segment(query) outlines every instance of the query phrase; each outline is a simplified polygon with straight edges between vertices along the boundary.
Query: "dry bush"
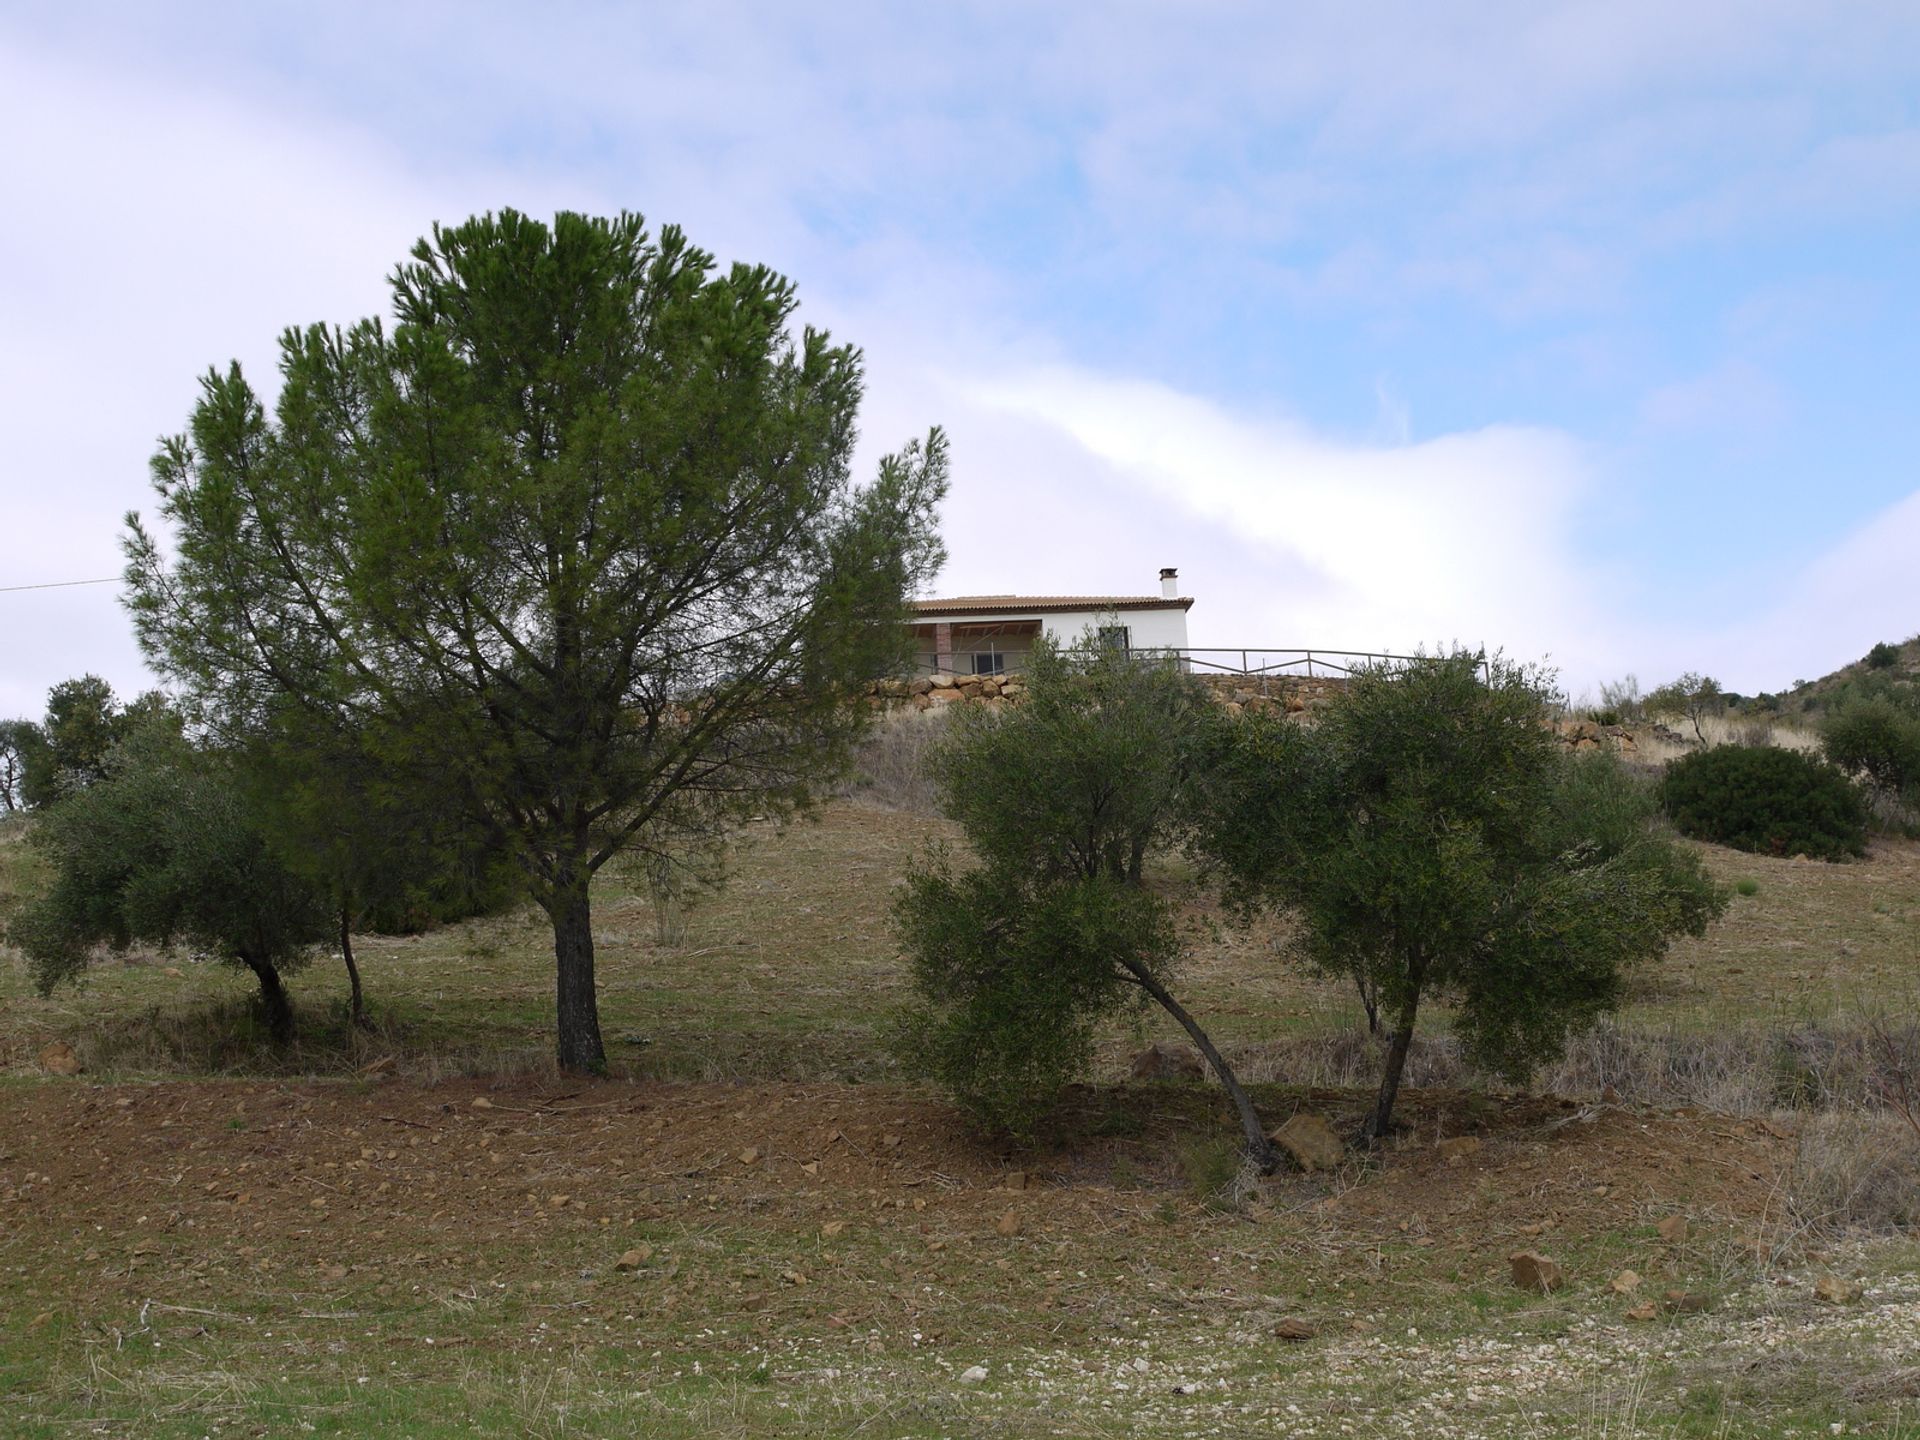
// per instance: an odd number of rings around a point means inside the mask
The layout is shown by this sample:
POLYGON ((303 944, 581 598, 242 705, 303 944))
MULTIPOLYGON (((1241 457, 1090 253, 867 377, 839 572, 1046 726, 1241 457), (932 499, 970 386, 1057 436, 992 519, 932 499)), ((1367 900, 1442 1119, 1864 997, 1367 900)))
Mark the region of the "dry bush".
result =
POLYGON ((881 716, 854 754, 851 776, 841 792, 845 797, 884 809, 930 814, 938 812, 938 795, 928 773, 928 758, 951 724, 945 709, 922 711, 901 707, 881 716))
MULTIPOLYGON (((1251 1048, 1229 1058, 1245 1080, 1266 1083, 1282 1083, 1323 1088, 1369 1088, 1378 1084, 1385 1051, 1384 1041, 1357 1026, 1296 1034, 1251 1048)), ((1463 1087, 1479 1083, 1483 1079, 1467 1064, 1455 1039, 1447 1033, 1415 1033, 1407 1057, 1402 1083, 1411 1087, 1463 1087)))
POLYGON ((1905 1120, 1884 1111, 1848 1110, 1808 1115, 1798 1129, 1796 1152, 1788 1178, 1789 1202, 1797 1220, 1811 1228, 1905 1229, 1920 1219, 1920 1134, 1905 1120))
MULTIPOLYGON (((1916 1138, 1920 1138, 1920 1027, 1869 1019, 1834 1025, 1808 1023, 1695 1030, 1639 1030, 1609 1019, 1570 1039, 1561 1061, 1536 1073, 1530 1088, 1543 1093, 1595 1097, 1610 1089, 1634 1103, 1696 1107, 1723 1113, 1765 1115, 1784 1110, 1899 1114, 1911 1094, 1916 1138)), ((1251 1048, 1235 1060, 1251 1080, 1333 1088, 1365 1087, 1377 1083, 1384 1042, 1355 1026, 1298 1034, 1251 1048)), ((1415 1035, 1404 1079, 1412 1087, 1499 1088, 1501 1083, 1471 1066, 1451 1034, 1415 1035)))

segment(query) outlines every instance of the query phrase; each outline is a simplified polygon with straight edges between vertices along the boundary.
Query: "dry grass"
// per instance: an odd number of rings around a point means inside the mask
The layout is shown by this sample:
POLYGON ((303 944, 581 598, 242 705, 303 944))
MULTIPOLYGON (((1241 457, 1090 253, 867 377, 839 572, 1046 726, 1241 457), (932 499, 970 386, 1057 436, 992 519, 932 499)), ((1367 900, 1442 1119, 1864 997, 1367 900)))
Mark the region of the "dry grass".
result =
MULTIPOLYGON (((736 853, 727 885, 688 914, 684 942, 662 945, 646 888, 609 876, 596 891, 596 936, 604 1027, 615 1072, 667 1078, 879 1079, 893 1072, 881 1036, 906 994, 906 974, 889 927, 888 904, 907 859, 927 845, 958 838, 950 823, 923 814, 842 802, 826 807, 817 823, 754 830, 736 853)), ((290 981, 304 1024, 298 1050, 276 1054, 248 1023, 246 977, 226 967, 140 952, 96 965, 83 988, 35 996, 18 957, 0 949, 0 1070, 29 1071, 40 1044, 66 1038, 96 1074, 349 1073, 382 1054, 435 1074, 537 1074, 548 1062, 552 998, 551 941, 543 916, 530 911, 415 937, 367 937, 357 944, 379 1033, 368 1044, 344 1026, 345 979, 336 959, 324 956, 290 981)), ((1704 939, 1684 942, 1643 974, 1616 1025, 1577 1045, 1567 1067, 1539 1083, 1580 1094, 1610 1083, 1643 1096, 1748 1109, 1763 1104, 1780 1035, 1843 1035, 1863 1018, 1910 1005, 1920 950, 1920 844, 1880 843, 1865 861, 1837 866, 1703 850, 1718 878, 1755 882, 1704 939)), ((1313 1080, 1363 1075, 1371 1064, 1352 990, 1308 973, 1285 956, 1286 924, 1228 925, 1179 862, 1163 862, 1150 877, 1164 892, 1186 899, 1189 948, 1180 994, 1226 1046, 1273 1074, 1313 1080)), ((1181 1039, 1156 1013, 1111 1037, 1101 1055, 1104 1074, 1122 1075, 1128 1055, 1149 1039, 1181 1039)), ((1434 1082, 1463 1075, 1438 1011, 1414 1065, 1434 1082)), ((20 877, 0 847, 0 888, 20 877)))
POLYGON ((927 757, 952 723, 947 709, 920 711, 902 707, 890 711, 879 719, 855 755, 853 777, 842 790, 846 797, 877 808, 931 815, 939 813, 939 797, 928 776, 927 757))
POLYGON ((1792 1213, 1810 1229, 1858 1228, 1877 1232, 1910 1229, 1920 1217, 1920 1137, 1909 1123, 1880 1109, 1846 1109, 1797 1117, 1796 1150, 1787 1183, 1792 1213))
MULTIPOLYGON (((1816 732, 1778 717, 1727 714, 1704 717, 1700 729, 1706 746, 1729 744, 1766 744, 1811 753, 1820 751, 1820 739, 1816 732)), ((1701 739, 1696 737, 1690 721, 1668 717, 1657 727, 1650 723, 1633 727, 1636 744, 1635 758, 1642 763, 1659 766, 1701 747, 1701 739)))

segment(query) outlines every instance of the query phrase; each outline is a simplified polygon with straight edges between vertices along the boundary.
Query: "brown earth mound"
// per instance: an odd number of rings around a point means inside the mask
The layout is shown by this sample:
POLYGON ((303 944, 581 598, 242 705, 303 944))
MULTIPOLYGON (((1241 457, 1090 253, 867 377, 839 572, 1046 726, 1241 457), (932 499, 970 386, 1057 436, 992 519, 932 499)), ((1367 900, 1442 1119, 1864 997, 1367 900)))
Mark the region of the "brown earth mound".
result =
MULTIPOLYGON (((1066 1232, 1085 1224, 1145 1223, 1180 1182, 1179 1143, 1198 1133, 1223 1133, 1213 1092, 1196 1087, 1147 1086, 1078 1095, 1071 1133, 1110 1132, 1041 1154, 1002 1155, 966 1136, 946 1106, 909 1092, 865 1086, 591 1084, 563 1091, 459 1082, 427 1087, 395 1080, 382 1084, 46 1084, 14 1091, 0 1116, 0 1196, 16 1225, 107 1234, 197 1230, 288 1246, 395 1245, 444 1229, 476 1244, 562 1227, 682 1218, 692 1208, 744 1209, 779 1223, 905 1210, 919 1220, 970 1232, 990 1229, 1007 1210, 1009 1189, 1026 1190, 1027 1225, 1066 1232)), ((1453 1248, 1499 1250, 1546 1230, 1567 1237, 1681 1211, 1752 1225, 1767 1220, 1790 1144, 1770 1126, 1708 1115, 1413 1091, 1402 1104, 1408 1130, 1384 1152, 1332 1177, 1279 1176, 1267 1194, 1276 1208, 1311 1211, 1339 1229, 1414 1231, 1453 1248)), ((1296 1104, 1350 1134, 1365 1097, 1330 1090, 1268 1105, 1278 1121, 1296 1104)))

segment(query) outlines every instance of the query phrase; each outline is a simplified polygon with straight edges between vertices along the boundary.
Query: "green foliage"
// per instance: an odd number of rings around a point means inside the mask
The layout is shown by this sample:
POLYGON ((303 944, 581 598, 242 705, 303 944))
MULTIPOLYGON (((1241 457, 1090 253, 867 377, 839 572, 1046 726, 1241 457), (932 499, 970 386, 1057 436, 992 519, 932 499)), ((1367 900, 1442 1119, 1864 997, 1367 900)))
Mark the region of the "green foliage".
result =
POLYGON ((1728 706, 1728 698, 1714 678, 1689 672, 1651 692, 1642 705, 1646 714, 1686 720, 1694 731, 1696 739, 1705 744, 1704 721, 1711 716, 1724 713, 1728 706))
POLYGON ((391 277, 396 324, 318 325, 283 335, 279 397, 271 415, 237 366, 207 375, 186 433, 163 443, 152 470, 174 557, 133 517, 128 545, 130 601, 149 661, 180 685, 197 717, 225 737, 256 737, 288 706, 356 734, 408 792, 455 796, 473 825, 508 845, 555 928, 558 1058, 571 1069, 604 1064, 593 978, 590 878, 673 808, 718 834, 743 817, 793 814, 839 773, 871 717, 860 690, 908 655, 907 598, 941 559, 933 514, 946 485, 946 444, 938 431, 882 461, 873 483, 854 486, 848 469, 861 383, 859 354, 796 322, 795 288, 765 267, 721 266, 671 226, 652 236, 638 216, 558 215, 551 227, 509 210, 435 231, 391 277))
POLYGON ((1598 724, 1635 724, 1641 718, 1645 703, 1637 677, 1630 674, 1616 681, 1602 682, 1599 687, 1600 701, 1593 718, 1598 724))
POLYGON ((1362 672, 1330 703, 1314 728, 1262 717, 1244 719, 1215 768, 1200 849, 1225 870, 1235 899, 1290 908, 1300 920, 1300 953, 1315 969, 1352 979, 1392 1022, 1392 1041, 1369 1133, 1385 1132, 1420 1005, 1429 997, 1453 1000, 1459 1032, 1479 1064, 1517 1078, 1559 1052, 1568 1034, 1618 1004, 1626 970, 1661 953, 1673 934, 1700 932, 1725 903, 1696 856, 1664 833, 1652 796, 1603 751, 1569 756, 1544 722, 1552 689, 1542 672, 1463 651, 1399 669, 1362 672))
POLYGON ((1733 888, 1740 896, 1749 898, 1759 893, 1760 887, 1758 881, 1750 877, 1744 877, 1734 882, 1733 888))
POLYGON ((1015 710, 960 719, 931 766, 944 804, 961 824, 979 867, 959 875, 940 857, 913 873, 895 909, 896 927, 912 963, 918 1003, 908 1021, 904 1054, 915 1068, 947 1089, 980 1123, 1005 1134, 1028 1138, 1065 1083, 1085 1072, 1100 1023, 1149 996, 1189 1030, 1234 1100, 1251 1151, 1267 1164, 1271 1153, 1250 1102, 1223 1058, 1166 988, 1180 950, 1168 907, 1139 884, 1144 854, 1188 827, 1195 783, 1218 712, 1197 682, 1174 667, 1091 644, 1069 653, 1043 640, 1027 672, 1027 700, 1015 710))
POLYGON ((1661 804, 1683 835, 1751 852, 1776 855, 1806 854, 1819 859, 1838 860, 1864 853, 1867 806, 1858 788, 1844 773, 1815 756, 1776 747, 1723 746, 1686 755, 1670 764, 1661 784, 1661 804))
POLYGON ((12 721, 12 748, 20 806, 35 807, 49 804, 103 777, 113 748, 145 720, 165 711, 165 700, 151 692, 122 707, 108 682, 96 676, 87 675, 57 683, 49 692, 45 715, 39 726, 12 721))
POLYGON ((504 841, 475 823, 452 791, 436 787, 402 767, 385 764, 363 736, 315 712, 283 708, 239 752, 238 778, 246 787, 249 804, 279 859, 329 895, 333 910, 355 930, 414 934, 438 925, 504 910, 522 896, 521 876, 504 841))
POLYGON ((937 749, 929 766, 947 813, 962 825, 976 854, 985 860, 1056 879, 1104 874, 1137 884, 1146 852, 1173 839, 1187 822, 1187 796, 1197 774, 1207 722, 1216 708, 1201 684, 1177 668, 1094 643, 1092 635, 1070 652, 1043 636, 1035 645, 1026 668, 1027 696, 1022 705, 1001 713, 961 708, 949 739, 937 749))
POLYGON ((1884 792, 1896 796, 1920 792, 1920 697, 1892 688, 1846 700, 1827 712, 1819 728, 1825 756, 1843 771, 1862 776, 1884 792))
POLYGON ((1194 1198, 1207 1210, 1226 1213, 1236 1208, 1236 1192, 1245 1157, 1243 1152, 1226 1136, 1191 1137, 1182 1146, 1179 1153, 1181 1171, 1194 1198))
POLYGON ((44 764, 45 741, 41 728, 30 720, 0 721, 0 816, 13 814, 27 807, 27 776, 35 764, 44 764))
POLYGON ((1864 658, 1864 663, 1869 669, 1880 670, 1892 668, 1900 660, 1900 648, 1887 642, 1879 642, 1872 647, 1864 658))
POLYGON ((228 757, 196 748, 162 718, 140 725, 109 753, 96 780, 45 810, 30 839, 45 857, 53 878, 45 893, 23 906, 8 928, 8 940, 23 950, 42 993, 79 976, 98 945, 122 949, 135 942, 189 945, 256 974, 275 1034, 286 1036, 292 1020, 278 976, 308 959, 309 947, 329 933, 329 912, 323 895, 275 858, 228 757))
POLYGON ((1178 949, 1166 903, 1107 874, 1044 881, 999 865, 955 874, 943 857, 913 872, 895 905, 896 926, 909 956, 918 1000, 904 1023, 902 1054, 913 1069, 946 1089, 969 1115, 988 1130, 1027 1141, 1054 1105, 1061 1087, 1085 1073, 1101 1022, 1146 998, 1122 978, 1129 963, 1161 976, 1170 969, 1178 949))

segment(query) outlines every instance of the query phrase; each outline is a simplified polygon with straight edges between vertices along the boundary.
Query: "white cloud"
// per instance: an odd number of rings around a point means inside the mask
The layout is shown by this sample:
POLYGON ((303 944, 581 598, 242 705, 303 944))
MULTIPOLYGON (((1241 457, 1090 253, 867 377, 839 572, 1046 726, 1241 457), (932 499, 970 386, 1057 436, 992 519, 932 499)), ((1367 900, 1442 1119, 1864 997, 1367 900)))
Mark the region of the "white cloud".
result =
MULTIPOLYGON (((1296 421, 1246 418, 1159 385, 1053 367, 970 384, 965 391, 988 427, 1016 421, 1052 439, 1052 453, 1035 469, 1048 477, 1067 474, 1089 518, 1115 516, 1114 529, 1134 533, 1122 578, 1150 578, 1145 553, 1183 531, 1200 552, 1159 561, 1179 564, 1197 603, 1190 625, 1195 645, 1307 645, 1376 650, 1453 641, 1496 645, 1534 659, 1607 629, 1593 600, 1599 574, 1576 554, 1575 531, 1591 477, 1576 445, 1563 434, 1507 425, 1398 445, 1351 441, 1320 435, 1296 421)), ((1060 549, 1029 541, 1023 548, 1041 574, 1055 556, 1084 569, 1059 530, 1060 549)))

